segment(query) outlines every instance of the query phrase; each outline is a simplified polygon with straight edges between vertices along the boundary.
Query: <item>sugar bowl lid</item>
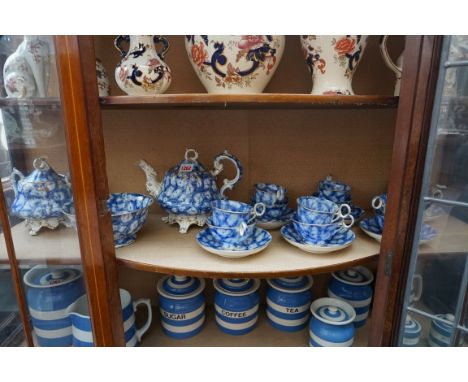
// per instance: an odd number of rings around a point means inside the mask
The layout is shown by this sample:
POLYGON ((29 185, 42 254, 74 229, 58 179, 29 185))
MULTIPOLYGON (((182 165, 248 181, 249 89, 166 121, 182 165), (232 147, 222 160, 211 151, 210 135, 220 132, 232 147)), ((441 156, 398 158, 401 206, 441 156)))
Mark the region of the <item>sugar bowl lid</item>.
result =
POLYGON ((50 267, 42 265, 38 265, 29 270, 24 276, 24 283, 30 287, 37 288, 48 288, 60 286, 67 284, 82 277, 82 273, 79 269, 71 267, 50 267))
POLYGON ((167 276, 160 279, 157 285, 157 289, 159 294, 167 298, 174 299, 185 299, 197 296, 204 290, 205 284, 204 279, 197 278, 184 276, 167 276))
POLYGON ((354 321, 356 314, 354 308, 349 304, 345 301, 333 298, 321 298, 314 301, 311 305, 310 309, 314 317, 323 322, 327 324, 336 325, 345 325, 350 323, 354 321))
POLYGON ((221 293, 233 296, 241 296, 250 294, 254 292, 259 288, 260 284, 260 280, 256 279, 247 279, 233 278, 229 279, 225 278, 226 279, 214 279, 213 284, 214 288, 221 293))
POLYGON ((405 334, 415 334, 415 335, 420 333, 422 329, 420 323, 412 318, 410 315, 407 315, 405 321, 405 328, 404 330, 405 334))
POLYGON ((337 272, 332 272, 332 276, 339 281, 351 285, 358 285, 362 286, 367 285, 372 283, 374 279, 374 274, 366 268, 362 266, 357 266, 345 270, 335 271, 337 272))
POLYGON ((299 293, 308 290, 312 287, 313 283, 313 278, 310 276, 301 276, 297 277, 293 277, 277 278, 268 279, 267 282, 271 287, 279 291, 289 293, 299 293))

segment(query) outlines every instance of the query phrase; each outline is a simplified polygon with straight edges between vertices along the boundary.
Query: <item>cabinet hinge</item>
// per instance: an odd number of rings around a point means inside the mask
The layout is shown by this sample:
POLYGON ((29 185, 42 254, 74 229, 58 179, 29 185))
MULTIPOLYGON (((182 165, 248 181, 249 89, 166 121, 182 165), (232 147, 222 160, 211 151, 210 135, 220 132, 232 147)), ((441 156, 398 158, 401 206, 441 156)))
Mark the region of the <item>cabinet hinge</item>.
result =
POLYGON ((390 276, 392 272, 393 261, 394 255, 393 251, 390 251, 386 253, 386 255, 384 271, 385 276, 390 277, 390 276))

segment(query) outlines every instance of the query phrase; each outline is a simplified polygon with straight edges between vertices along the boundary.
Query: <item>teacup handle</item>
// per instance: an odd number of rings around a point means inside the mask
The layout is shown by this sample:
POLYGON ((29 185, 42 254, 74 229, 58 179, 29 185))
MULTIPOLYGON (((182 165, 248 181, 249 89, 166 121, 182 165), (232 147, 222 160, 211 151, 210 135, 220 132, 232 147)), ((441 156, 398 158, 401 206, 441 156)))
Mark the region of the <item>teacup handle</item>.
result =
POLYGON ((346 215, 346 220, 344 219, 341 221, 342 227, 347 229, 351 228, 354 224, 354 217, 352 215, 348 215, 347 217, 346 215))
POLYGON ((342 219, 346 219, 351 216, 351 207, 347 204, 341 204, 337 210, 332 220, 332 222, 335 222, 342 219))
POLYGON ((372 207, 375 209, 379 209, 383 207, 384 207, 383 201, 382 200, 379 196, 375 196, 372 200, 372 207))
POLYGON ((420 297, 421 299, 423 288, 423 280, 422 276, 418 274, 414 274, 413 277, 413 282, 414 288, 412 288, 415 292, 413 296, 412 297, 412 301, 414 302, 419 301, 420 297))
POLYGON ((276 194, 276 198, 275 202, 280 201, 282 201, 283 200, 285 196, 285 192, 283 188, 281 188, 283 187, 279 188, 276 194))
POLYGON ((253 216, 254 218, 258 216, 262 216, 265 212, 266 211, 266 207, 264 203, 256 203, 253 207, 253 216))
POLYGON ((152 310, 150 302, 150 299, 146 298, 142 298, 133 302, 133 306, 134 312, 136 312, 139 304, 140 306, 141 304, 146 305, 148 313, 148 317, 145 323, 140 329, 136 329, 136 333, 137 335, 138 341, 141 341, 142 336, 144 335, 149 328, 151 324, 152 320, 152 310))
POLYGON ((238 232, 240 236, 244 236, 244 235, 246 231, 248 226, 245 222, 241 222, 238 228, 238 232))

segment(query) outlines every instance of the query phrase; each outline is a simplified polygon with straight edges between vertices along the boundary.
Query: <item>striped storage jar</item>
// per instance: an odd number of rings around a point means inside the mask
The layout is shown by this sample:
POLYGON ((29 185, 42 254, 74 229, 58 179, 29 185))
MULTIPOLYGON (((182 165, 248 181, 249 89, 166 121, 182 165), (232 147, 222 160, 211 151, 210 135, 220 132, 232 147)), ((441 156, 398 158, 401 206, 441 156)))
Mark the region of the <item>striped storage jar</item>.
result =
POLYGON ((419 322, 414 319, 409 315, 407 315, 405 321, 404 333, 402 341, 402 346, 407 347, 413 347, 418 346, 420 339, 422 328, 419 322))
POLYGON ((352 346, 354 339, 355 328, 353 324, 355 317, 355 312, 353 307, 343 300, 331 298, 320 298, 312 303, 310 308, 312 313, 309 328, 309 345, 316 347, 347 347, 352 346))
POLYGON ((203 325, 205 321, 205 298, 203 293, 205 286, 205 281, 201 279, 183 276, 167 276, 159 280, 157 288, 160 297, 159 301, 161 317, 161 323, 164 333, 173 338, 178 339, 183 339, 191 337, 197 334, 203 329, 203 325))
MULTIPOLYGON (((429 335, 428 340, 429 345, 433 347, 446 347, 450 346, 450 340, 452 335, 454 331, 454 324, 451 325, 447 323, 433 319, 431 323, 431 327, 429 335)), ((440 318, 453 323, 455 318, 453 314, 437 314, 436 317, 440 318)))
MULTIPOLYGON (((152 319, 152 313, 150 300, 145 298, 137 300, 133 302, 130 293, 126 290, 120 289, 120 296, 122 311, 124 331, 124 338, 127 347, 133 347, 138 345, 143 335, 150 327, 152 319), (147 309, 147 319, 144 325, 140 329, 136 329, 134 312, 136 311, 139 305, 144 305, 147 309)), ((73 346, 78 347, 89 347, 94 346, 91 321, 88 305, 88 297, 84 295, 74 303, 68 307, 67 311, 72 323, 73 346)))
POLYGON ((252 331, 255 327, 258 320, 259 304, 260 299, 258 290, 260 285, 260 280, 256 279, 215 279, 213 283, 215 290, 215 319, 220 329, 227 334, 236 335, 242 335, 252 331))
POLYGON ((72 346, 72 324, 66 312, 67 307, 85 293, 81 269, 74 267, 50 267, 42 265, 38 265, 29 270, 24 276, 24 282, 28 287, 26 296, 32 323, 36 337, 38 346, 72 346))
POLYGON ((267 318, 272 326, 280 330, 291 332, 301 330, 307 325, 310 315, 310 306, 312 298, 311 288, 313 283, 313 278, 307 275, 302 277, 276 278, 267 280, 268 284, 267 295, 267 318))
POLYGON ((371 285, 374 279, 373 273, 363 266, 358 266, 349 269, 335 272, 332 272, 332 278, 328 287, 328 297, 341 299, 349 303, 355 309, 356 315, 354 323, 356 328, 362 327, 366 322, 369 312, 370 305, 372 300, 373 291, 371 285))

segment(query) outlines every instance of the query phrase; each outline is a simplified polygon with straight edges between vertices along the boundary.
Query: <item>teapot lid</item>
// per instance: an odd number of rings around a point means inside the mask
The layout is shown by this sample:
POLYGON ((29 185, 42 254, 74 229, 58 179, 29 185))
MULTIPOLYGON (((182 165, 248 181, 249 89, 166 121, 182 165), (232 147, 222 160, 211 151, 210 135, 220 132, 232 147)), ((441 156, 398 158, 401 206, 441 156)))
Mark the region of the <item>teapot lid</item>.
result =
POLYGON ((56 181, 62 177, 54 171, 50 166, 47 161, 45 157, 39 157, 34 159, 33 166, 35 170, 30 173, 24 180, 26 182, 35 183, 39 183, 47 181, 56 181))
POLYGON ((291 293, 297 293, 302 292, 308 290, 312 287, 313 283, 313 278, 310 276, 301 276, 297 277, 275 278, 267 280, 268 284, 273 288, 282 292, 291 293))
POLYGON ((176 299, 185 299, 189 298, 194 297, 201 293, 205 287, 205 283, 204 279, 200 279, 192 277, 182 276, 166 276, 159 280, 157 287, 159 294, 167 298, 176 299))
POLYGON ((327 324, 334 325, 345 325, 350 323, 354 321, 356 314, 354 308, 348 303, 342 300, 337 299, 333 298, 321 298, 314 301, 311 305, 310 309, 315 318, 327 324))
POLYGON ((373 273, 363 266, 357 266, 348 269, 334 272, 332 272, 332 276, 339 281, 351 285, 362 286, 367 285, 373 282, 374 278, 373 273))
POLYGON ((69 283, 82 277, 82 273, 79 269, 70 267, 50 267, 43 265, 38 265, 29 270, 24 276, 24 283, 30 287, 39 288, 49 288, 63 285, 69 283))
POLYGON ((185 155, 185 159, 178 164, 175 169, 177 173, 188 173, 202 171, 206 171, 204 167, 197 161, 199 153, 194 149, 188 148, 190 149, 186 149, 185 155))
POLYGON ((259 288, 260 284, 260 280, 256 279, 226 278, 222 279, 213 279, 213 285, 217 291, 221 292, 221 293, 233 296, 241 296, 250 294, 254 292, 259 288))

